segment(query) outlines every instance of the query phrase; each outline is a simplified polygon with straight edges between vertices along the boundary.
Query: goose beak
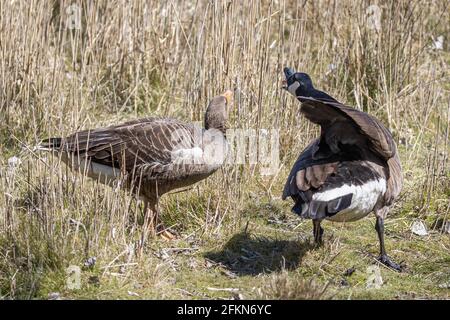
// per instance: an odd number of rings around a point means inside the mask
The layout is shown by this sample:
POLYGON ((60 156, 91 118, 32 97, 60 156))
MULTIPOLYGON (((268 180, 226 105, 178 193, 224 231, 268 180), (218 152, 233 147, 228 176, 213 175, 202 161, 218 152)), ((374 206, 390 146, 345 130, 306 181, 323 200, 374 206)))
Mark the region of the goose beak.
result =
POLYGON ((231 90, 227 90, 222 94, 220 95, 224 97, 225 97, 227 101, 227 105, 229 106, 232 102, 233 100, 233 92, 231 90))
POLYGON ((284 72, 286 79, 288 79, 294 75, 295 73, 293 69, 286 67, 284 68, 284 72))
POLYGON ((295 71, 293 69, 286 67, 284 69, 284 73, 285 79, 282 80, 282 88, 286 90, 288 89, 288 82, 291 77, 295 74, 295 71))

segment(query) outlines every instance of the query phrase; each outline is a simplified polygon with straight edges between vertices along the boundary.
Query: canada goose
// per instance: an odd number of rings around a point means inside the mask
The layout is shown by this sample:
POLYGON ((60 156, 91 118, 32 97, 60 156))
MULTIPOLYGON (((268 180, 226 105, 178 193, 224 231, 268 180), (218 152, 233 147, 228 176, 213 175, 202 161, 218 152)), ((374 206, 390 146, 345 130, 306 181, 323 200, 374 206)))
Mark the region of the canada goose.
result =
POLYGON ((398 196, 402 186, 402 173, 396 145, 389 130, 373 117, 365 113, 343 105, 327 94, 314 88, 311 78, 305 73, 298 73, 289 68, 285 68, 285 89, 297 98, 301 103, 301 111, 308 120, 321 126, 320 137, 311 142, 301 154, 293 166, 285 185, 282 198, 291 197, 295 203, 292 210, 303 218, 312 219, 315 242, 321 244, 323 231, 320 225, 323 219, 342 222, 359 220, 374 211, 376 217, 376 229, 380 244, 379 262, 400 272, 402 267, 387 256, 384 244, 384 222, 390 207, 398 196))
POLYGON ((62 159, 71 169, 80 171, 90 177, 98 180, 102 183, 110 185, 117 180, 124 181, 127 188, 132 189, 137 196, 144 201, 144 210, 147 221, 153 232, 156 228, 166 238, 173 238, 172 234, 164 229, 159 221, 157 204, 160 197, 169 191, 185 187, 204 179, 216 171, 224 162, 228 148, 225 136, 227 117, 232 98, 232 92, 228 90, 224 94, 214 97, 210 102, 205 114, 204 129, 190 123, 184 123, 174 119, 166 118, 144 118, 105 128, 99 128, 77 132, 65 138, 52 138, 46 139, 40 144, 39 149, 60 153, 62 159))

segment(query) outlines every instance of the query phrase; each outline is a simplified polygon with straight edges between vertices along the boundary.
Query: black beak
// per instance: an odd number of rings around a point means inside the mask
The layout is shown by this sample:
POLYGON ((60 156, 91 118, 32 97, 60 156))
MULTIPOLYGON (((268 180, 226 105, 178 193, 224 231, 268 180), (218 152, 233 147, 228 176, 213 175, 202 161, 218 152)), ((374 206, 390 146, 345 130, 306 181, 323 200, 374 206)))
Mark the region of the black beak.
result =
POLYGON ((286 90, 287 90, 288 86, 290 82, 290 80, 294 75, 295 74, 294 70, 291 69, 287 67, 284 68, 285 80, 283 80, 283 84, 282 88, 286 90))
POLYGON ((294 70, 290 68, 286 67, 284 68, 284 72, 286 79, 287 80, 295 74, 294 70))

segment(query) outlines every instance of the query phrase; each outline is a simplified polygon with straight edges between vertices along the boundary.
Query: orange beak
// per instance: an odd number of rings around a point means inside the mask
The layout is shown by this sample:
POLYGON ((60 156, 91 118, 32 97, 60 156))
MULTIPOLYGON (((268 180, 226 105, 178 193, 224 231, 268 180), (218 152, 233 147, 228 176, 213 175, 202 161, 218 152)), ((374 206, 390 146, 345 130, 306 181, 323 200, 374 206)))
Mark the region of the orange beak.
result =
POLYGON ((230 90, 225 91, 223 94, 220 95, 225 97, 227 101, 227 105, 230 105, 232 103, 233 99, 233 92, 230 90))

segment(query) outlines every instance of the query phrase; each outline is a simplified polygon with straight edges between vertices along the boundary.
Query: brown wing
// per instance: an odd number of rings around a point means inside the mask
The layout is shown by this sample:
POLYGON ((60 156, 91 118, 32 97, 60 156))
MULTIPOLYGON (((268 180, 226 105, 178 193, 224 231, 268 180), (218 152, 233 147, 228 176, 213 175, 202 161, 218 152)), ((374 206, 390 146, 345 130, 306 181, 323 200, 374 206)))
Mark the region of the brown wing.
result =
POLYGON ((300 155, 292 168, 285 185, 282 197, 283 200, 290 196, 298 194, 299 191, 307 191, 312 187, 317 189, 325 182, 329 175, 336 171, 337 165, 339 159, 337 155, 332 155, 325 159, 313 159, 314 152, 318 147, 320 140, 316 139, 310 143, 300 155))
POLYGON ((313 189, 321 187, 330 175, 336 173, 338 162, 343 160, 342 155, 349 156, 349 160, 368 157, 373 158, 370 154, 374 154, 383 161, 389 170, 387 179, 386 205, 390 205, 400 192, 402 185, 401 167, 395 143, 390 132, 378 120, 367 114, 334 102, 321 101, 306 97, 301 97, 302 104, 301 111, 307 119, 321 126, 322 130, 321 138, 313 141, 301 154, 292 169, 284 188, 283 198, 313 189), (370 149, 371 153, 367 154, 366 149, 370 149))
POLYGON ((145 118, 128 122, 115 126, 78 132, 62 140, 61 149, 81 158, 88 158, 94 162, 110 166, 132 174, 134 170, 145 168, 146 178, 176 178, 177 174, 184 175, 182 171, 173 170, 172 153, 176 148, 192 148, 195 130, 200 130, 193 125, 182 123, 173 119, 145 118))
POLYGON ((389 177, 387 183, 387 190, 385 196, 386 205, 390 205, 399 195, 402 187, 403 181, 401 163, 397 152, 394 156, 387 161, 389 172, 389 177))
POLYGON ((387 160, 395 155, 396 151, 395 143, 389 130, 375 118, 365 113, 338 103, 317 100, 312 98, 305 97, 301 97, 302 103, 301 110, 309 120, 320 125, 326 130, 326 128, 337 122, 349 122, 358 129, 360 133, 368 139, 370 149, 385 160, 387 160))

